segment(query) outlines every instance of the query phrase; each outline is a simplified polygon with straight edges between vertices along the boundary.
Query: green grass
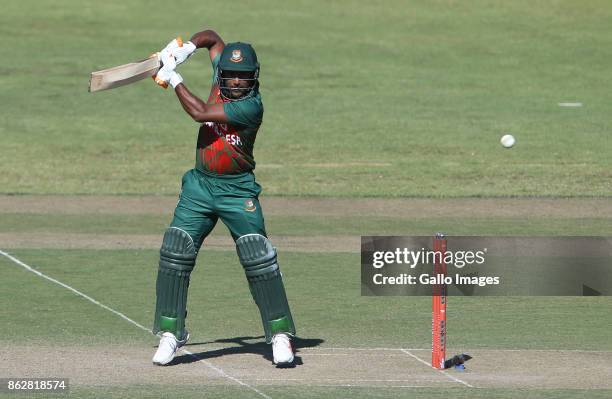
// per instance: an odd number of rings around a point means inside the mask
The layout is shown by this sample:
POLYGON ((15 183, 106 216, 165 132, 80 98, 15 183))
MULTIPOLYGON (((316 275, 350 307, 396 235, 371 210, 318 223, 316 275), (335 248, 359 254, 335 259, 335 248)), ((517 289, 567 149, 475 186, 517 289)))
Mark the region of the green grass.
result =
MULTIPOLYGON (((489 217, 455 218, 439 217, 407 218, 363 216, 358 217, 304 216, 266 216, 267 231, 272 235, 317 236, 326 235, 429 235, 436 231, 443 231, 451 235, 544 235, 548 236, 581 235, 595 235, 608 236, 612 235, 612 221, 608 218, 555 218, 535 217, 529 218, 517 217, 489 217)), ((0 223, 0 232, 35 233, 141 234, 161 234, 171 219, 171 215, 88 215, 18 214, 3 214, 0 223)), ((219 235, 227 235, 227 230, 220 221, 212 234, 219 235)))
MULTIPOLYGON (((323 346, 388 347, 408 347, 427 348, 430 344, 431 300, 427 297, 360 297, 359 254, 304 254, 281 252, 279 256, 293 313, 299 328, 299 336, 306 339, 323 339, 323 346)), ((535 298, 453 297, 447 323, 453 326, 453 347, 484 348, 577 349, 612 350, 612 341, 602 336, 612 321, 610 298, 539 297, 535 298)), ((78 344, 142 342, 153 338, 123 320, 64 289, 27 272, 4 258, 0 258, 6 290, 2 293, 6 319, 3 340, 16 342, 41 341, 52 343, 72 342, 78 344), (122 331, 119 337, 111 331, 122 331)), ((90 251, 86 250, 16 250, 10 252, 38 270, 78 289, 148 327, 153 317, 158 253, 153 250, 90 251)), ((261 322, 235 254, 223 251, 205 251, 200 256, 192 278, 189 301, 189 324, 194 342, 239 336, 260 336, 261 322)))
MULTIPOLYGON (((255 150, 258 178, 269 195, 374 196, 611 196, 612 147, 609 143, 611 94, 604 77, 612 60, 611 3, 604 1, 453 1, 372 2, 349 6, 344 2, 307 1, 242 3, 237 24, 235 7, 197 1, 181 3, 186 12, 179 20, 168 19, 166 13, 142 13, 165 6, 158 1, 26 1, 6 3, 0 21, 4 51, 12 60, 0 66, 0 132, 4 157, 0 157, 0 193, 177 193, 182 172, 193 166, 196 126, 183 111, 171 91, 162 91, 149 81, 93 95, 86 92, 89 71, 125 63, 148 55, 175 36, 213 27, 228 41, 240 40, 253 42, 262 63, 262 91, 266 112, 255 150), (519 140, 512 150, 503 150, 497 140, 509 131, 519 140), (560 108, 558 101, 583 101, 583 108, 560 108)), ((187 85, 201 96, 206 96, 211 72, 204 50, 180 68, 187 85)))

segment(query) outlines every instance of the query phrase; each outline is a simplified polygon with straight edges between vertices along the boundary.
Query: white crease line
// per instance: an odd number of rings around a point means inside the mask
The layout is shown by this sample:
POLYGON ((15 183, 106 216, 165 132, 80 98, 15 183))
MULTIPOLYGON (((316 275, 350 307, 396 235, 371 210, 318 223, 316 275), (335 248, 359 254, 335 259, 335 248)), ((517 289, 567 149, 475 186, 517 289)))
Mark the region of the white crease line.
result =
MULTIPOLYGON (((374 348, 354 347, 312 347, 308 348, 300 348, 300 351, 305 350, 322 350, 322 351, 326 350, 335 351, 335 350, 340 351, 397 351, 401 349, 399 348, 375 347, 374 348)), ((423 349, 406 349, 409 350, 425 350, 423 349)))
POLYGON ((119 312, 103 304, 83 293, 77 290, 70 286, 63 283, 36 270, 9 254, 1 250, 0 249, 0 254, 6 257, 15 263, 23 267, 29 271, 39 276, 65 288, 95 304, 111 312, 136 326, 137 327, 146 331, 151 332, 150 330, 119 312))
POLYGON ((208 367, 216 371, 221 375, 255 392, 261 396, 267 399, 272 399, 271 397, 265 394, 256 388, 232 376, 228 375, 225 371, 220 368, 215 366, 211 363, 204 359, 199 358, 198 356, 189 351, 185 349, 181 348, 180 350, 189 355, 198 361, 203 363, 208 367))
POLYGON ((394 388, 435 388, 430 385, 376 385, 372 384, 368 385, 364 384, 310 384, 306 385, 294 384, 288 384, 284 386, 297 387, 303 387, 308 388, 312 387, 325 388, 359 388, 376 389, 387 388, 385 389, 394 388))
MULTIPOLYGON (((29 271, 45 279, 63 287, 71 291, 75 294, 82 297, 100 307, 111 312, 141 329, 152 334, 151 330, 147 328, 123 314, 103 304, 89 296, 64 283, 46 275, 24 263, 11 255, 1 250, 0 251, 0 255, 4 256, 29 271)), ((191 356, 211 369, 217 372, 222 376, 227 378, 255 392, 266 399, 273 399, 256 388, 236 378, 229 375, 220 368, 217 367, 204 359, 200 359, 194 354, 186 350, 181 348, 181 351, 191 356)))
POLYGON ((502 349, 478 348, 473 351, 485 351, 508 352, 538 352, 561 353, 566 352, 579 353, 612 353, 612 350, 593 350, 571 349, 502 349))
MULTIPOLYGON (((475 388, 472 385, 454 376, 453 376, 442 370, 437 369, 433 369, 441 373, 447 377, 470 388, 475 388)), ((413 354, 408 350, 404 349, 399 349, 403 352, 415 359, 431 368, 431 364, 425 361, 413 354)))
MULTIPOLYGON (((355 356, 355 353, 315 353, 301 352, 303 348, 299 348, 297 353, 301 356, 355 356)), ((373 357, 387 357, 385 358, 394 357, 404 357, 404 354, 388 353, 360 353, 359 356, 366 357, 366 356, 373 357)))
MULTIPOLYGON (((310 382, 350 383, 373 382, 385 382, 408 383, 412 383, 416 381, 413 379, 409 380, 403 379, 335 379, 317 378, 313 379, 303 378, 249 378, 246 380, 253 381, 263 381, 263 382, 280 381, 310 382)), ((444 381, 442 382, 454 383, 454 381, 444 381)), ((429 379, 425 379, 424 381, 432 381, 429 379)), ((438 383, 441 381, 437 380, 434 382, 438 383)), ((422 387, 432 387, 431 385, 422 387)))
MULTIPOLYGON (((482 351, 487 352, 537 352, 560 353, 566 352, 579 353, 612 353, 612 350, 594 350, 572 349, 507 349, 485 348, 473 348, 465 351, 469 353, 473 351, 476 352, 482 351)), ((411 351, 431 351, 431 348, 424 349, 405 349, 411 351)))
MULTIPOLYGON (((295 383, 297 384, 287 384, 283 386, 290 387, 301 387, 305 388, 314 387, 333 387, 362 388, 366 388, 370 389, 375 388, 375 389, 388 388, 434 388, 434 386, 428 385, 414 385, 410 384, 402 385, 385 385, 349 383, 338 383, 320 384, 322 383, 304 385, 295 383)), ((269 384, 271 386, 275 385, 269 384)))
MULTIPOLYGON (((498 352, 549 352, 553 353, 558 352, 593 353, 612 353, 612 350, 594 350, 572 349, 507 349, 485 348, 472 348, 464 352, 470 352, 472 351, 477 352, 481 351, 498 352)), ((397 351, 401 350, 414 351, 431 351, 431 348, 390 348, 384 347, 380 348, 346 347, 313 347, 309 348, 299 348, 300 352, 307 350, 323 351, 327 350, 332 351, 397 351)))

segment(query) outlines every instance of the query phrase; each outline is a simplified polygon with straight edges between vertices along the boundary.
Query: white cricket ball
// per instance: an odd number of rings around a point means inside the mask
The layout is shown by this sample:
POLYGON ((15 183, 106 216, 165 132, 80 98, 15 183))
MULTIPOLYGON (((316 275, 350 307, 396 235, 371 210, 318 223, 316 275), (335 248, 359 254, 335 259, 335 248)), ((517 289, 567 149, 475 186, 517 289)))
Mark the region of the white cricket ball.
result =
POLYGON ((509 148, 513 147, 516 141, 516 140, 513 135, 509 134, 505 134, 507 135, 502 136, 500 141, 503 147, 508 148, 509 148))

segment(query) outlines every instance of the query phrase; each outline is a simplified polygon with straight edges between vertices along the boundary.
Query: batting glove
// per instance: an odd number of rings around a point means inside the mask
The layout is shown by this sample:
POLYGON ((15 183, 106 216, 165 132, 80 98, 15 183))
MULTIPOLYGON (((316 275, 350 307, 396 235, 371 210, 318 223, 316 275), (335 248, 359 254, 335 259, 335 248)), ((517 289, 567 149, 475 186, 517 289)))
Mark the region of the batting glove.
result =
POLYGON ((183 82, 183 79, 181 75, 174 71, 173 71, 170 76, 169 82, 170 84, 173 88, 176 88, 177 85, 183 82))
POLYGON ((164 49, 159 54, 159 58, 164 68, 169 71, 173 71, 176 69, 177 63, 175 58, 173 54, 169 51, 164 49))
POLYGON ((182 38, 179 36, 168 43, 162 51, 165 50, 167 50, 171 52, 177 48, 182 46, 183 44, 182 38))
POLYGON ((167 88, 168 83, 174 88, 183 81, 182 77, 178 73, 174 72, 177 65, 176 61, 174 57, 170 52, 166 50, 162 50, 159 54, 159 58, 163 65, 154 77, 155 82, 163 88, 167 88))
POLYGON ((174 89, 179 84, 183 82, 182 76, 175 71, 164 66, 158 72, 153 78, 158 85, 164 88, 167 88, 169 83, 174 89))
POLYGON ((172 40, 162 51, 166 50, 175 57, 177 65, 179 65, 188 59, 196 50, 196 46, 192 42, 188 41, 184 43, 181 38, 182 37, 178 37, 172 40))

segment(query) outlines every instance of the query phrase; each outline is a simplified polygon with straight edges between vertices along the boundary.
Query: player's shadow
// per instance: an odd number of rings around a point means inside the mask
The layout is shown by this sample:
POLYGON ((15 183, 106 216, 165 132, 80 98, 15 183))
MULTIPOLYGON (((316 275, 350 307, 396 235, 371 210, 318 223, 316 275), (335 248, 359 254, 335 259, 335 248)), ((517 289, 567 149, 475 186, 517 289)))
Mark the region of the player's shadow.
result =
MULTIPOLYGON (((182 355, 175 357, 170 365, 190 363, 222 356, 238 354, 259 354, 267 360, 271 362, 273 361, 271 345, 261 341, 264 336, 258 336, 254 337, 249 336, 245 337, 239 337, 203 342, 190 343, 185 346, 191 346, 223 343, 221 344, 231 343, 236 345, 223 348, 182 355), (247 342, 247 340, 259 340, 256 342, 247 342)), ((316 338, 307 338, 293 337, 292 342, 295 354, 295 359, 293 367, 303 364, 302 358, 298 355, 301 348, 307 348, 319 346, 325 340, 316 338)))

